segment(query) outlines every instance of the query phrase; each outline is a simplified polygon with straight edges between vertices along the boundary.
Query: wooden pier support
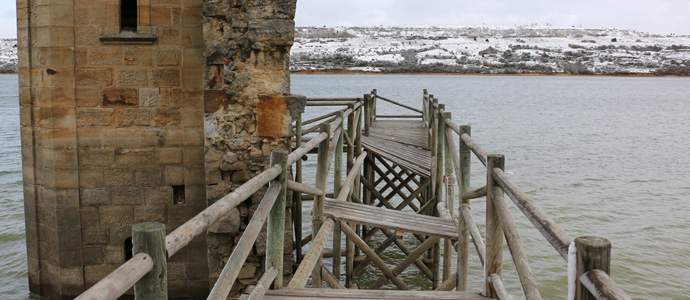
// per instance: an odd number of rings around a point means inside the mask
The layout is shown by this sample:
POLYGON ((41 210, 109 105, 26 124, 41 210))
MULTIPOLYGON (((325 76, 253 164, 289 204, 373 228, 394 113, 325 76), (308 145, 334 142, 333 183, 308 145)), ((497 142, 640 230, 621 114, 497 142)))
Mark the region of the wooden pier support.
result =
POLYGON ((596 300, 597 298, 589 292, 585 286, 579 282, 579 278, 585 273, 594 270, 600 270, 610 275, 611 243, 607 239, 599 237, 589 236, 582 236, 584 237, 579 237, 574 240, 576 246, 577 262, 577 274, 578 282, 576 285, 576 289, 575 300, 596 300))
POLYGON ((159 300, 168 298, 167 283, 167 256, 165 248, 165 240, 166 232, 164 224, 155 222, 147 222, 133 225, 132 230, 133 254, 145 253, 149 255, 153 262, 153 269, 138 281, 134 286, 135 299, 140 300, 159 300))

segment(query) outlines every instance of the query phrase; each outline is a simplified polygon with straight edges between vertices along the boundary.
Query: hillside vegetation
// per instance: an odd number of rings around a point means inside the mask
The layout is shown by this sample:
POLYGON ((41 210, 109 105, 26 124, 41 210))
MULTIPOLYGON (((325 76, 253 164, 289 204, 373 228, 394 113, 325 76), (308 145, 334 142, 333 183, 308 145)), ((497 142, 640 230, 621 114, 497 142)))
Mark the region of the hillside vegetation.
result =
POLYGON ((607 28, 593 29, 570 27, 562 28, 538 26, 505 27, 501 26, 444 26, 420 25, 414 26, 371 27, 298 27, 291 55, 291 71, 318 70, 343 70, 396 73, 405 72, 436 73, 496 73, 507 74, 528 73, 551 74, 555 73, 620 75, 631 74, 690 75, 690 36, 656 35, 636 31, 607 28))

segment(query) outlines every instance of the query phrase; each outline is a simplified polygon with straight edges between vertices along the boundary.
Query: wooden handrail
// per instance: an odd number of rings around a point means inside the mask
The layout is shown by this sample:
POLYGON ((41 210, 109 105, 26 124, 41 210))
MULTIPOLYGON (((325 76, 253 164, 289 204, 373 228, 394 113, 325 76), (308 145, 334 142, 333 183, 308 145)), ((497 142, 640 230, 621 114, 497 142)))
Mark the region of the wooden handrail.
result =
POLYGON ((470 136, 466 134, 462 134, 460 137, 465 143, 470 150, 475 154, 477 158, 481 161, 484 166, 486 166, 488 153, 479 146, 470 136))
POLYGON ((546 214, 541 209, 541 208, 510 179, 505 172, 495 167, 492 171, 493 177, 500 186, 504 189, 506 194, 511 198, 516 205, 537 229, 556 250, 563 258, 567 260, 567 254, 568 248, 573 239, 556 223, 546 214))
POLYGON ((581 284, 585 286, 590 293, 598 300, 602 300, 606 299, 613 300, 632 300, 606 272, 598 269, 594 269, 581 275, 579 278, 581 284))
POLYGON ((419 113, 423 115, 423 111, 409 106, 403 104, 378 95, 379 94, 375 94, 376 99, 377 98, 402 107, 419 113))
POLYGON ((287 286, 289 288, 303 288, 307 283, 309 276, 316 265, 320 257, 327 240, 333 230, 334 220, 331 218, 327 218, 321 225, 309 249, 298 268, 295 272, 292 279, 287 286))
POLYGON ((118 298, 131 288, 139 280, 150 271, 152 270, 154 265, 153 260, 147 253, 139 253, 102 279, 97 283, 79 296, 74 300, 114 300, 118 298))

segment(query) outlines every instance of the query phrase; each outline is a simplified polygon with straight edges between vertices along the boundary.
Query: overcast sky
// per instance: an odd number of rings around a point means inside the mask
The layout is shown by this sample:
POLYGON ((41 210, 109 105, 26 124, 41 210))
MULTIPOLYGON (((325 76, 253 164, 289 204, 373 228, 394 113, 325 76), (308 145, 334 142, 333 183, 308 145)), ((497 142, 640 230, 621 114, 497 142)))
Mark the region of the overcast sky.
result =
MULTIPOLYGON (((528 25, 536 23, 540 25, 599 27, 611 27, 663 34, 690 34, 690 0, 535 0, 529 1, 507 0, 336 0, 297 0, 296 26, 379 25, 433 24, 470 25, 528 25)), ((15 0, 0 0, 0 38, 16 38, 16 23, 15 0)))

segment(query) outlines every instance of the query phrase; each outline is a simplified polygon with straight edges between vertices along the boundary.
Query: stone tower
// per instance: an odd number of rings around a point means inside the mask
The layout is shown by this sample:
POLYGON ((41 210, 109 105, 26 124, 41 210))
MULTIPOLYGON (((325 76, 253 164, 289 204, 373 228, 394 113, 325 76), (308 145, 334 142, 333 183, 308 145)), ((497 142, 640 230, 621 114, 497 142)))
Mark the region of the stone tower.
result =
MULTIPOLYGON (((131 255, 131 227, 134 223, 152 221, 165 223, 169 232, 266 167, 271 149, 286 148, 292 118, 304 103, 289 95, 288 53, 293 40, 295 0, 50 0, 17 0, 21 129, 25 208, 30 291, 54 299, 71 299, 111 272, 131 255)), ((241 207, 168 261, 169 293, 172 298, 204 298, 256 206, 259 197, 241 207)), ((243 270, 242 284, 250 283, 260 275, 264 249, 259 244, 243 270)))

